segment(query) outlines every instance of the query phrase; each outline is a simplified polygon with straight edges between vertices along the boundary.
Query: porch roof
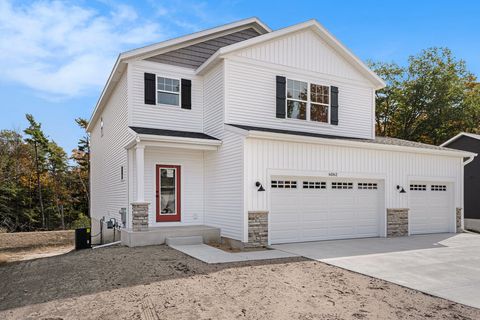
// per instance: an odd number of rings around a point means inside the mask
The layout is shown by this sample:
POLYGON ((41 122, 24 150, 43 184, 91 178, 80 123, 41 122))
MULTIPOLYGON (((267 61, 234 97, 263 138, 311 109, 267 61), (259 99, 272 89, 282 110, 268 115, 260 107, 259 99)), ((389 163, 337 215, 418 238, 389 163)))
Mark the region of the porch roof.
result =
POLYGON ((141 127, 129 126, 130 130, 134 134, 134 138, 124 148, 129 149, 135 146, 166 147, 194 149, 213 150, 217 150, 217 147, 222 144, 222 141, 216 138, 200 132, 194 132, 162 129, 141 127))
POLYGON ((208 135, 204 133, 196 132, 183 131, 173 130, 169 130, 153 128, 140 127, 130 126, 131 129, 138 134, 151 135, 163 136, 178 137, 213 140, 220 140, 216 138, 208 135))

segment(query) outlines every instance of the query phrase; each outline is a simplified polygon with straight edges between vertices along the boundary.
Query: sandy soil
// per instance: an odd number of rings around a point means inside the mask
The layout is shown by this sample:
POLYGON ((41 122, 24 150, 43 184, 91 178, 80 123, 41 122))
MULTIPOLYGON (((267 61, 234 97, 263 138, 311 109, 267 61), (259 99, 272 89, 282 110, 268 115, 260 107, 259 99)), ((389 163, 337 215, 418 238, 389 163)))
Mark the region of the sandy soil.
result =
POLYGON ((140 248, 113 247, 93 250, 76 251, 52 257, 9 263, 0 266, 0 319, 143 319, 147 320, 168 319, 394 319, 480 319, 480 310, 453 303, 379 280, 374 279, 317 262, 301 259, 289 259, 215 265, 208 265, 165 246, 153 246, 140 248))
POLYGON ((74 230, 67 230, 65 231, 28 232, 16 233, 0 233, 0 265, 4 263, 18 261, 28 260, 53 256, 66 253, 74 249, 74 230))

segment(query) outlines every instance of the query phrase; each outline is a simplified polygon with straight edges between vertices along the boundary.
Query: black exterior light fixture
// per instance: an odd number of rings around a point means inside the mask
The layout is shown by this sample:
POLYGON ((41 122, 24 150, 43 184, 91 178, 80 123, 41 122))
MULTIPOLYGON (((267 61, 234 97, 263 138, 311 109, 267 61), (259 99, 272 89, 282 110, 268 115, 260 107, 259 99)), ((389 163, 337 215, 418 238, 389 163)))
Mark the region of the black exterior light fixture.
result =
POLYGON ((399 189, 399 193, 406 193, 405 189, 399 185, 397 185, 396 188, 398 191, 399 189))
POLYGON ((255 186, 259 188, 258 189, 257 191, 261 192, 265 191, 264 187, 262 185, 258 180, 255 185, 257 185, 255 186))

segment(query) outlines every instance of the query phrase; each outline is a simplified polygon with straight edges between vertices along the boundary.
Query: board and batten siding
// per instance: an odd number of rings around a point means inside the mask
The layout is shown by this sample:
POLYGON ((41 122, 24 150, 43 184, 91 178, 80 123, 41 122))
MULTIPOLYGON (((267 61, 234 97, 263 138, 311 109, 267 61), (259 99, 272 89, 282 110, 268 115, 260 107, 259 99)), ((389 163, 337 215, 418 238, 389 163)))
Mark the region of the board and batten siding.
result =
POLYGON ((255 60, 262 61, 279 65, 288 66, 301 70, 307 70, 318 73, 335 76, 346 79, 358 80, 364 82, 366 81, 362 74, 339 54, 337 50, 328 45, 321 37, 311 30, 303 30, 288 35, 241 50, 236 53, 237 56, 255 60))
POLYGON ((455 188, 455 207, 462 207, 462 159, 457 157, 412 153, 401 151, 390 151, 306 143, 300 143, 263 139, 247 138, 245 144, 245 155, 246 211, 255 210, 269 210, 268 196, 269 192, 258 192, 255 186, 256 181, 262 182, 268 191, 271 175, 293 176, 315 176, 340 180, 344 178, 360 178, 384 180, 385 196, 385 208, 409 208, 409 184, 413 181, 427 181, 452 182, 455 188), (404 187, 407 192, 401 195, 396 188, 397 184, 404 187), (330 177, 328 173, 337 173, 337 177, 330 177))
MULTIPOLYGON (((198 150, 153 147, 145 146, 144 160, 145 164, 144 170, 145 176, 145 184, 144 188, 145 196, 145 201, 149 203, 149 226, 153 227, 183 225, 200 225, 204 223, 204 168, 203 164, 204 160, 204 156, 203 151, 198 150), (156 222, 156 164, 165 165, 177 165, 181 166, 181 222, 156 222)), ((136 185, 136 166, 135 157, 133 157, 133 185, 136 185)), ((134 188, 133 193, 133 198, 136 199, 136 191, 134 188)))
POLYGON ((206 187, 205 198, 205 225, 220 227, 222 236, 238 240, 243 241, 244 223, 244 150, 244 137, 228 131, 224 131, 222 138, 222 144, 217 151, 205 152, 205 183, 206 187))
POLYGON ((279 65, 268 63, 253 63, 247 60, 238 60, 232 57, 225 60, 226 76, 225 82, 226 90, 226 123, 300 131, 342 136, 364 138, 373 138, 374 130, 374 89, 360 82, 344 81, 340 78, 325 77, 320 73, 314 73, 297 69, 286 69, 279 65), (339 98, 338 125, 295 119, 282 119, 276 118, 276 75, 281 75, 291 79, 305 81, 322 85, 335 86, 339 87, 339 98))
POLYGON ((122 207, 128 209, 127 182, 128 175, 127 164, 127 152, 124 147, 132 137, 127 129, 128 115, 127 71, 125 71, 102 112, 91 133, 91 200, 92 234, 97 234, 99 231, 99 220, 105 216, 106 220, 113 218, 120 222, 120 216, 119 211, 122 207), (103 136, 101 136, 101 123, 100 118, 102 118, 104 123, 103 136), (124 169, 124 179, 121 181, 121 169, 122 165, 124 169))
POLYGON ((213 136, 217 138, 221 138, 223 132, 224 118, 224 68, 223 63, 219 63, 216 67, 209 71, 204 77, 204 133, 213 136))
POLYGON ((131 88, 130 111, 130 125, 133 126, 166 129, 171 130, 203 132, 203 77, 195 76, 193 70, 149 61, 136 61, 131 63, 130 69, 132 74, 129 78, 131 88), (154 105, 149 105, 144 103, 144 73, 153 73, 159 76, 177 79, 190 79, 192 82, 192 109, 183 109, 179 106, 164 105, 160 104, 154 105))

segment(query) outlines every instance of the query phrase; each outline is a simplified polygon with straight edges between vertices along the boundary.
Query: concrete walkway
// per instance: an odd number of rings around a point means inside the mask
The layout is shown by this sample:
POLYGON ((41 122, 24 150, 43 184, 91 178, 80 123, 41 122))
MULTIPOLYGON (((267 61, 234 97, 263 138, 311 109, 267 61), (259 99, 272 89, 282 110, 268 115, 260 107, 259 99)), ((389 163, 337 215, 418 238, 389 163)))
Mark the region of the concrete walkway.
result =
POLYGON ((295 257, 299 255, 278 250, 272 250, 252 251, 233 253, 224 251, 205 244, 189 244, 187 245, 169 245, 173 248, 201 261, 211 264, 216 263, 224 263, 245 261, 258 260, 264 260, 273 259, 295 257))
POLYGON ((440 234, 416 236, 400 238, 379 238, 327 241, 277 245, 273 245, 273 248, 323 262, 359 273, 386 280, 391 282, 473 307, 480 308, 480 235, 468 233, 460 234, 440 234))

